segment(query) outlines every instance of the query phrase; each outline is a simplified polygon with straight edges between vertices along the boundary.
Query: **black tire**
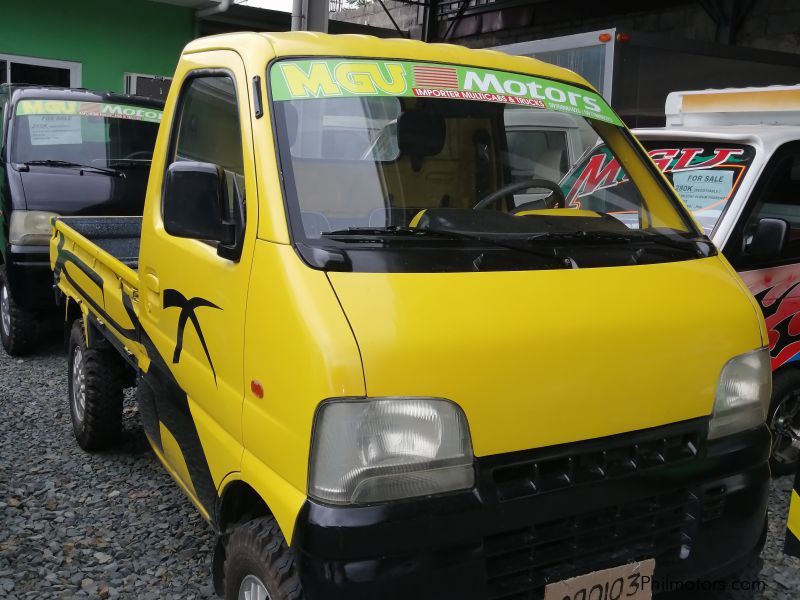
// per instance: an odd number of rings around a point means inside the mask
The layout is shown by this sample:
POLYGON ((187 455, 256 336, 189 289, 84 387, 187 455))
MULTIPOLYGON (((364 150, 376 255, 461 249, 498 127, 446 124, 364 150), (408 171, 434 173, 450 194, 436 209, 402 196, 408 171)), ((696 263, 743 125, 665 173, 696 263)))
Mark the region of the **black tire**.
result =
POLYGON ((789 369, 779 373, 773 378, 773 390, 770 409, 768 415, 768 422, 773 435, 773 446, 770 464, 773 477, 795 474, 800 466, 800 449, 796 440, 794 446, 791 439, 800 434, 800 370, 789 369))
POLYGON ((68 349, 68 395, 71 419, 75 436, 79 446, 86 451, 94 451, 107 448, 120 438, 122 420, 123 394, 125 383, 125 364, 112 348, 87 348, 84 333, 83 320, 76 320, 72 326, 68 349), (80 381, 83 385, 83 400, 82 407, 80 401, 80 381))
POLYGON ((270 516, 259 518, 245 523, 235 528, 228 541, 225 553, 225 600, 239 600, 240 589, 246 578, 253 577, 266 587, 270 600, 304 600, 304 596, 294 559, 274 518, 270 516))
POLYGON ((20 356, 28 353, 35 347, 37 340, 37 327, 35 315, 19 307, 12 297, 6 274, 5 267, 0 267, 0 337, 4 350, 11 356, 20 356))

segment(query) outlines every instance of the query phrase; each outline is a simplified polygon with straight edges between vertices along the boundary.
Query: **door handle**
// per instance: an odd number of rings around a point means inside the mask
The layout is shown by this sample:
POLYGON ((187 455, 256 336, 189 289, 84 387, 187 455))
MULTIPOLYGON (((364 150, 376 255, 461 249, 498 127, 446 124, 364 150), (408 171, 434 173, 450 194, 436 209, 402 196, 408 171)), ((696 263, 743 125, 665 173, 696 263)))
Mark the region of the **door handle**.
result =
POLYGON ((148 273, 144 275, 144 282, 146 287, 151 291, 155 293, 160 293, 160 283, 158 277, 154 274, 148 273))

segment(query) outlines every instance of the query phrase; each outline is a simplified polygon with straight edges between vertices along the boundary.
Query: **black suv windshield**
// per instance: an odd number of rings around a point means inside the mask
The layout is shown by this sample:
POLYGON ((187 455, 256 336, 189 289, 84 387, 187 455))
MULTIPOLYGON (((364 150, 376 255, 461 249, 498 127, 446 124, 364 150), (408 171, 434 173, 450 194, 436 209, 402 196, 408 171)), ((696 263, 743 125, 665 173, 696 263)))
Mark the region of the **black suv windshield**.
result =
POLYGON ((598 94, 586 89, 553 80, 503 72, 428 63, 328 60, 280 61, 271 67, 271 88, 290 223, 294 240, 306 247, 333 248, 346 255, 355 270, 496 270, 542 268, 576 268, 684 260, 706 254, 710 251, 677 199, 655 175, 615 115, 598 94), (586 152, 601 140, 617 165, 626 164, 625 177, 632 181, 631 191, 623 196, 596 191, 581 203, 570 197, 568 183, 586 152))
POLYGON ((153 107, 100 102, 24 98, 16 103, 11 154, 11 162, 22 165, 40 165, 53 167, 75 165, 105 169, 149 169, 162 111, 153 107))

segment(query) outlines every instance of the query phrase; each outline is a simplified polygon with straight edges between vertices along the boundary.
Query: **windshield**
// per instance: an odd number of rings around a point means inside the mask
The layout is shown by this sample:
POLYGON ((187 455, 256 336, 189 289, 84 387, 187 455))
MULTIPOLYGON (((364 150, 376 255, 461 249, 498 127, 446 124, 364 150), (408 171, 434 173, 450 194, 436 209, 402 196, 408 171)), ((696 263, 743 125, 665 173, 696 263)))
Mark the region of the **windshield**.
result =
POLYGON ((101 168, 126 169, 148 169, 151 161, 155 140, 162 114, 161 110, 147 106, 138 106, 109 103, 43 99, 24 99, 17 102, 13 127, 12 162, 23 165, 33 163, 57 165, 61 163, 101 168))
MULTIPOLYGON (((329 60, 280 61, 271 67, 271 87, 290 222, 294 239, 305 245, 338 248, 353 261, 353 268, 411 270, 510 269, 606 266, 696 258, 696 231, 677 201, 640 158, 619 120, 599 95, 586 89, 551 80, 495 71, 426 63, 329 60), (586 187, 574 199, 566 186, 583 154, 601 140, 610 159, 626 165, 625 177, 633 182, 625 196, 586 187), (365 252, 372 255, 371 267, 361 260, 365 252), (632 218, 638 231, 628 228, 632 218)), ((591 184, 603 168, 582 183, 591 184)))
POLYGON ((677 192, 707 234, 711 234, 734 197, 743 179, 753 160, 755 152, 751 146, 710 142, 649 140, 643 140, 642 143, 655 163, 673 184, 677 192))

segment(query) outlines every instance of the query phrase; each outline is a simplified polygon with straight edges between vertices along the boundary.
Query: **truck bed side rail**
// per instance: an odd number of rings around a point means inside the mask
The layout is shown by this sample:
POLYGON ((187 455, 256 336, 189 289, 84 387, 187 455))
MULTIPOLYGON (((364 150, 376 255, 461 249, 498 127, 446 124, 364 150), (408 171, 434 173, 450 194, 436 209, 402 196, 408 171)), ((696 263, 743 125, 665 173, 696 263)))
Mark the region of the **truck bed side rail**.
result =
POLYGON ((50 262, 57 288, 70 300, 75 301, 84 316, 93 315, 96 322, 115 338, 128 354, 140 365, 142 360, 147 360, 147 354, 140 341, 139 302, 138 296, 139 277, 137 272, 70 226, 69 219, 57 218, 52 223, 53 233, 50 243, 50 262))

